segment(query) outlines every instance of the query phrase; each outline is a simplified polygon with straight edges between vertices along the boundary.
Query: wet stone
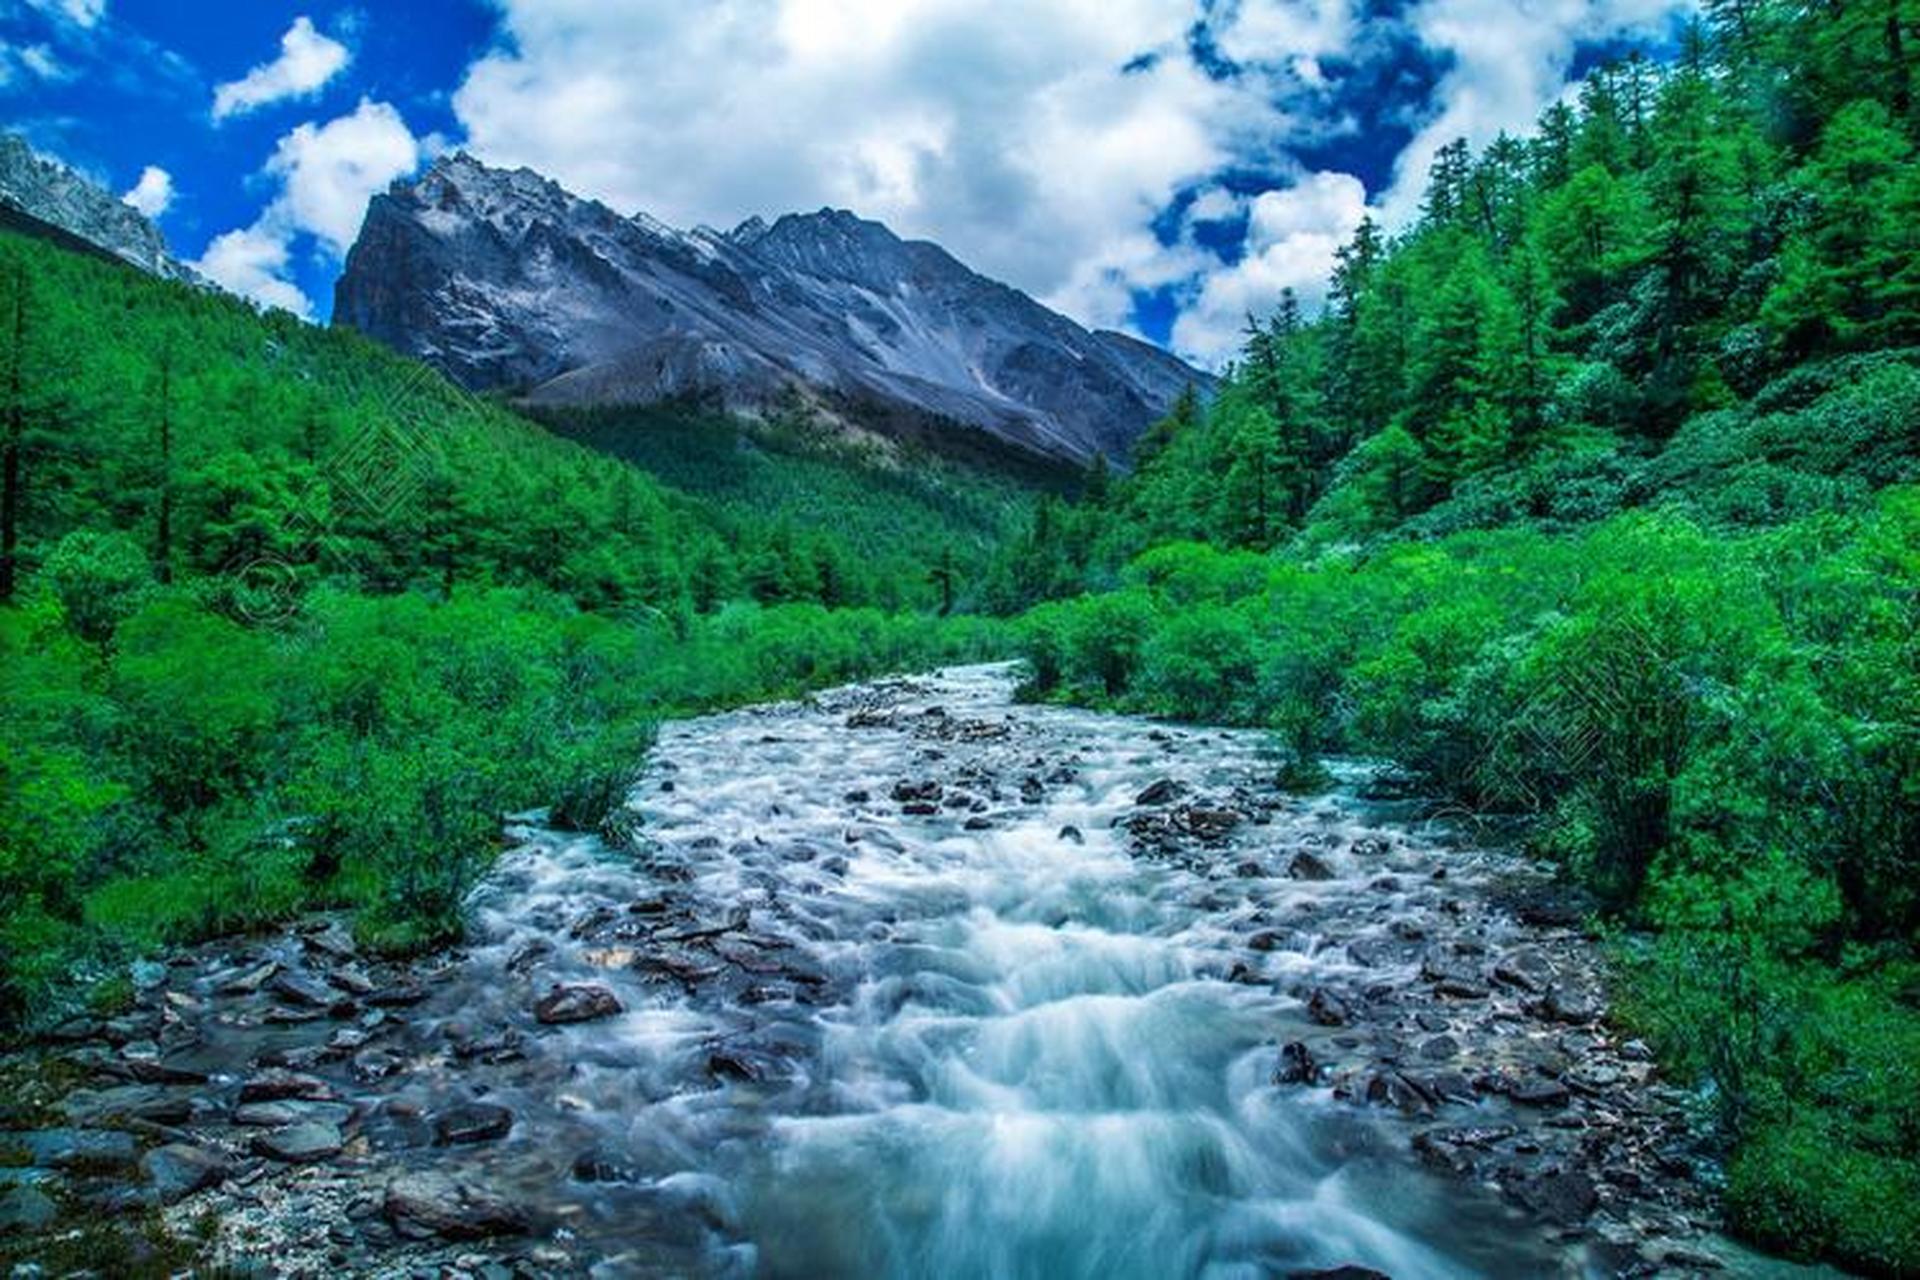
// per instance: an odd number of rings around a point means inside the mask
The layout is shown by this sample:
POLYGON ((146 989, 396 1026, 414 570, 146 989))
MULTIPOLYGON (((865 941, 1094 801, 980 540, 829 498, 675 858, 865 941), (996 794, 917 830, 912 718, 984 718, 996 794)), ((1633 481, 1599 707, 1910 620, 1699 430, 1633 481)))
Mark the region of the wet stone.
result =
POLYGON ((1274 1076, 1274 1083, 1282 1085, 1314 1083, 1318 1075, 1318 1066, 1312 1053, 1304 1043, 1295 1041, 1281 1045, 1278 1064, 1274 1076))
POLYGON ((1162 778, 1150 784, 1135 796, 1134 803, 1141 806, 1157 806, 1169 804, 1184 794, 1186 789, 1184 785, 1172 779, 1162 778))
POLYGON ((1289 864, 1287 874, 1289 878, 1302 881, 1327 881, 1335 878, 1335 871, 1324 859, 1313 853, 1303 851, 1295 855, 1289 864))
POLYGON ((278 962, 270 961, 252 968, 232 972, 215 977, 215 989, 219 994, 233 996, 254 994, 280 970, 278 962))
POLYGON ((252 1140, 252 1149, 258 1154, 277 1161, 300 1164, 322 1161, 337 1155, 345 1144, 338 1126, 324 1121, 309 1120, 259 1134, 252 1140))
POLYGON ((1323 1026, 1336 1027, 1347 1025, 1352 1019, 1351 1011, 1345 1001, 1324 989, 1314 989, 1307 1002, 1307 1014, 1315 1022, 1323 1026))
POLYGON ((570 1024, 616 1016, 624 1011, 622 1004, 610 989, 598 984, 556 984, 535 1003, 533 1013, 539 1022, 551 1025, 570 1024))
POLYGON ((1565 1106, 1570 1099, 1570 1092, 1566 1085, 1557 1080, 1542 1076, 1533 1076, 1514 1083, 1507 1093, 1511 1101, 1524 1106, 1547 1108, 1565 1106))
POLYGON ((436 1142, 441 1145, 457 1145, 491 1141, 507 1136, 514 1122, 513 1113, 505 1107, 486 1103, 464 1103, 449 1108, 434 1116, 433 1124, 436 1142))
POLYGON ((56 1128, 19 1133, 0 1134, 0 1150, 17 1148, 24 1152, 27 1164, 42 1168, 76 1172, 100 1172, 133 1167, 138 1159, 138 1148, 133 1135, 122 1131, 69 1128, 56 1128))
POLYGON ((330 1086, 318 1077, 283 1069, 275 1068, 258 1073, 243 1082, 238 1096, 243 1103, 274 1101, 289 1099, 332 1100, 335 1096, 330 1086))
POLYGON ((223 1181, 231 1171, 231 1164, 223 1153, 187 1143, 170 1143, 147 1152, 141 1159, 140 1170, 162 1203, 168 1204, 223 1181))
MULTIPOLYGON (((0 1190, 0 1232, 30 1232, 42 1230, 52 1225, 59 1212, 55 1201, 39 1188, 28 1185, 18 1185, 0 1190)), ((17 1268, 13 1274, 20 1277, 21 1273, 17 1268)))
POLYGON ((499 1195, 483 1187, 439 1172, 417 1172, 400 1176, 387 1185, 383 1200, 384 1213, 399 1233, 413 1239, 436 1237, 451 1240, 464 1240, 526 1233, 530 1226, 526 1214, 499 1195))
POLYGON ((304 974, 283 970, 272 979, 268 988, 272 994, 290 1006, 303 1009, 327 1009, 341 999, 340 994, 325 983, 304 974))

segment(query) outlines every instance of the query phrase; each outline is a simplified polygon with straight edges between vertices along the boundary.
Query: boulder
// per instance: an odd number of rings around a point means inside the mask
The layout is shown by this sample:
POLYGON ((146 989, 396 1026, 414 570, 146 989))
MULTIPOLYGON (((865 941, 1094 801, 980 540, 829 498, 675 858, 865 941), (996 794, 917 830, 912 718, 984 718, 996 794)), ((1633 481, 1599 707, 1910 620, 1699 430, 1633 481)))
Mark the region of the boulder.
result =
POLYGON ((1293 1041, 1282 1045, 1274 1077, 1274 1084, 1312 1084, 1318 1076, 1318 1065, 1311 1052, 1303 1042, 1293 1041))
POLYGON ((239 1096, 242 1103, 279 1101, 287 1099, 332 1100, 335 1096, 330 1086, 324 1081, 316 1077, 280 1068, 274 1068, 260 1072, 243 1082, 239 1096))
POLYGON ((623 1005, 609 988, 598 984, 556 984, 534 1004, 534 1015, 539 1022, 550 1025, 579 1023, 618 1015, 624 1011, 623 1005))
POLYGON ((312 1163, 331 1158, 339 1153, 344 1145, 344 1140, 338 1127, 326 1121, 309 1120, 257 1135, 251 1144, 256 1154, 287 1163, 312 1163))
POLYGON ((1172 779, 1162 778, 1150 784, 1135 796, 1135 804, 1143 806, 1158 806, 1170 803, 1184 793, 1186 789, 1184 785, 1172 779))
POLYGON ((465 1103, 456 1105, 438 1113, 434 1118, 435 1141, 441 1145, 456 1145, 491 1141, 505 1136, 511 1129, 514 1120, 513 1113, 505 1107, 487 1103, 465 1103))
POLYGON ((1346 1025, 1351 1019, 1351 1013, 1344 1001, 1322 988, 1316 988, 1311 994, 1307 1002, 1307 1014, 1314 1022, 1324 1026, 1337 1027, 1346 1025))
POLYGON ((228 1176, 232 1166, 224 1154, 188 1143, 171 1143, 146 1152, 139 1167, 163 1204, 171 1204, 193 1193, 218 1184, 228 1176))
POLYGON ((1584 1171, 1554 1167, 1526 1177, 1508 1187, 1510 1194, 1528 1209, 1561 1226, 1574 1226, 1584 1222, 1597 1206, 1598 1196, 1592 1180, 1584 1171))
POLYGON ((1549 988, 1538 1009, 1542 1016, 1553 1021, 1577 1025, 1594 1022, 1602 1015, 1601 1003, 1593 996, 1557 984, 1549 988))
MULTIPOLYGON (((6 1233, 38 1231, 52 1225, 59 1211, 54 1201, 37 1187, 22 1185, 0 1190, 0 1232, 6 1233)), ((22 1274, 16 1270, 15 1275, 22 1274)))
POLYGON ((404 1174, 389 1183, 383 1196, 383 1210, 398 1233, 417 1240, 436 1236, 447 1240, 464 1240, 526 1233, 530 1227, 526 1215, 497 1194, 475 1184, 460 1181, 444 1173, 427 1171, 404 1174))
POLYGON ((1509 1100, 1521 1105, 1548 1108, 1564 1106, 1570 1100, 1570 1092, 1567 1086, 1559 1081, 1543 1076, 1532 1076, 1515 1083, 1508 1091, 1509 1100))
POLYGON ((1295 880, 1310 881, 1328 881, 1335 877, 1335 871, 1326 861, 1316 854, 1304 851, 1296 854, 1289 864, 1287 870, 1288 877, 1295 880))
POLYGON ((139 1151, 132 1135, 123 1131, 68 1128, 50 1129, 0 1135, 0 1147, 19 1147, 25 1150, 28 1164, 41 1168, 88 1172, 131 1169, 137 1163, 139 1151))
POLYGON ((272 994, 293 1007, 305 1009, 327 1009, 341 1000, 341 995, 327 984, 305 974, 288 970, 283 970, 274 976, 268 987, 272 994))

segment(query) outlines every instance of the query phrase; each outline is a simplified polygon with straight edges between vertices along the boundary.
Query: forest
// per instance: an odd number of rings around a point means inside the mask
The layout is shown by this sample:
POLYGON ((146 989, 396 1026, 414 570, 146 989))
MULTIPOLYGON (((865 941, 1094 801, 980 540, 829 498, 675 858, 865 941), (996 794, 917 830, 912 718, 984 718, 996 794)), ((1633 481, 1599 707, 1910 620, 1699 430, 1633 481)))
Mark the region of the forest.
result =
POLYGON ((1886 1275, 1920 1268, 1920 716, 1920 173, 1912 52, 1893 5, 1711 4, 1669 65, 1634 57, 1591 75, 1575 102, 1552 106, 1531 136, 1442 151, 1417 225, 1392 238, 1368 221, 1340 254, 1325 312, 1309 317, 1293 299, 1249 324, 1241 356, 1217 399, 1185 402, 1143 440, 1130 475, 1092 474, 1079 504, 1046 503, 993 570, 990 597, 1020 619, 1033 696, 1275 730, 1288 746, 1292 784, 1312 788, 1330 752, 1396 760, 1473 821, 1523 818, 1528 846, 1588 892, 1613 950, 1630 1022, 1686 1080, 1727 1145, 1725 1197, 1735 1229, 1772 1248, 1886 1275))

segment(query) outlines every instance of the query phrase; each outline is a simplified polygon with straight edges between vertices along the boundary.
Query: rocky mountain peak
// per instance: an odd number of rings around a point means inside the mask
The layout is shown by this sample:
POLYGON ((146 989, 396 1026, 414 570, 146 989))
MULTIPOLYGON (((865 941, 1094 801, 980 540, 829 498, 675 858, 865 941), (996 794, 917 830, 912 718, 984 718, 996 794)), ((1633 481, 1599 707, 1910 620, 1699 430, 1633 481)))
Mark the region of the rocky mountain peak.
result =
POLYGON ((471 388, 512 390, 538 405, 615 405, 693 397, 751 415, 800 398, 846 419, 928 439, 952 432, 981 432, 1032 452, 1079 463, 1099 452, 1116 457, 1190 383, 1207 379, 1158 348, 1093 334, 1015 290, 974 273, 933 243, 902 240, 884 225, 839 208, 745 220, 729 232, 676 230, 642 212, 624 216, 526 169, 504 170, 457 151, 374 199, 336 289, 335 320, 433 363, 471 388))
POLYGON ((0 205, 32 223, 52 228, 151 274, 200 283, 198 275, 171 257, 164 237, 149 219, 109 191, 59 161, 37 153, 25 139, 17 135, 0 133, 0 205))

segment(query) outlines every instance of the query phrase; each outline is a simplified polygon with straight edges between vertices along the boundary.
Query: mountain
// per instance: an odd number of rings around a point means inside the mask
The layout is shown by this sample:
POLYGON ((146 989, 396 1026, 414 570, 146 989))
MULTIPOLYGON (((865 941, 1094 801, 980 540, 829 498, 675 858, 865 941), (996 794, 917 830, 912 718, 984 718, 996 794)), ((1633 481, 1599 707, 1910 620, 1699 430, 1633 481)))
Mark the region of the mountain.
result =
POLYGON ((675 230, 643 214, 624 216, 525 169, 505 171, 457 153, 373 199, 336 289, 333 320, 428 361, 471 389, 505 389, 543 407, 635 405, 685 398, 752 414, 796 399, 887 433, 924 437, 962 425, 1034 453, 1079 462, 1101 453, 1115 457, 1189 385, 1211 380, 1160 349, 1120 334, 1087 330, 1020 292, 971 271, 934 243, 903 240, 882 225, 837 209, 746 221, 731 231, 675 230))
POLYGON ((173 258, 159 229, 136 209, 60 162, 37 154, 23 138, 12 134, 0 134, 0 223, 20 231, 123 261, 156 276, 201 283, 199 275, 173 258))

